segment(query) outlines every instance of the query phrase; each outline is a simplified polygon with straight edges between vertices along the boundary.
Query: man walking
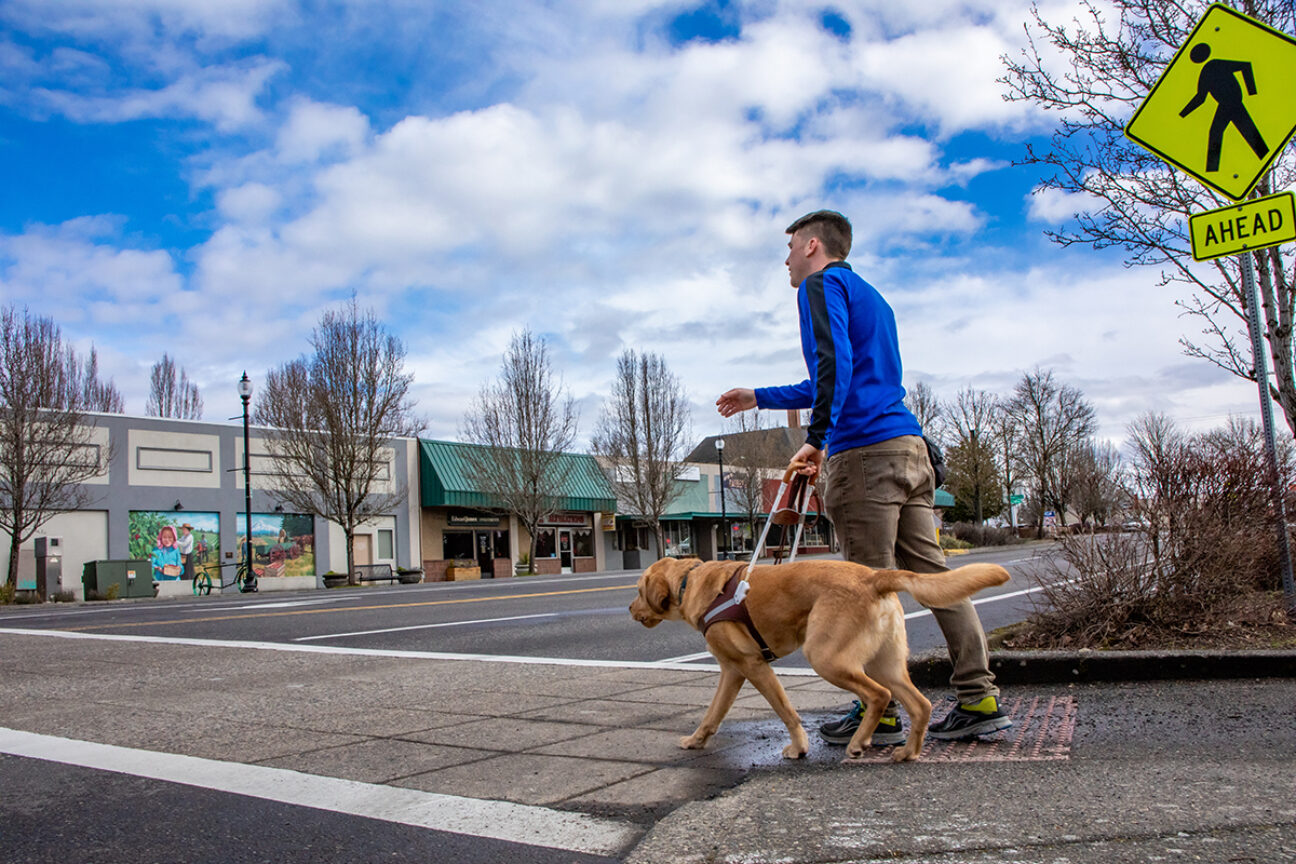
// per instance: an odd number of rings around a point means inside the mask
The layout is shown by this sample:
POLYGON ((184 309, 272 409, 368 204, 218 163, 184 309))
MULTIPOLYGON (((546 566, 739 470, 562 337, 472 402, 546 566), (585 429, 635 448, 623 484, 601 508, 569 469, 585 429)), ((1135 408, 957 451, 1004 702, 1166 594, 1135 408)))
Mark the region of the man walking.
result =
MULTIPOLYGON (((849 221, 838 212, 822 210, 801 217, 787 228, 789 254, 785 263, 797 294, 802 352, 811 377, 795 385, 727 391, 717 399, 718 410, 725 418, 750 408, 813 409, 805 443, 793 457, 807 476, 817 474, 829 453, 825 506, 848 561, 876 568, 898 568, 927 573, 947 571, 931 514, 936 482, 919 423, 903 403, 902 371, 894 313, 880 294, 845 263, 853 236, 849 221)), ((932 610, 946 638, 953 666, 952 683, 959 703, 945 718, 928 728, 933 739, 956 739, 986 734, 1011 726, 1011 721, 999 708, 984 632, 970 599, 951 607, 932 610)), ((822 726, 819 733, 830 743, 846 744, 860 724, 863 708, 857 700, 847 716, 822 726)), ((893 701, 873 734, 874 745, 900 744, 906 739, 893 701)))

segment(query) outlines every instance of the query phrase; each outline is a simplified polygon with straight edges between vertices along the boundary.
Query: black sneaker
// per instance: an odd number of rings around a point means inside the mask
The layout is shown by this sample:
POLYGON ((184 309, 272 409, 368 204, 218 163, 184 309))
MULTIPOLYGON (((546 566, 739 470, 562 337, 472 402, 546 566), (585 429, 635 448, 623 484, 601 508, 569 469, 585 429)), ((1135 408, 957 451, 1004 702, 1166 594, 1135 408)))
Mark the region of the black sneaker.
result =
POLYGON ((929 726, 927 737, 938 740, 961 740, 988 734, 1011 727, 1012 723, 1011 719, 999 709, 996 700, 994 708, 986 711, 978 710, 968 710, 961 706, 957 706, 948 713, 944 719, 929 726))
MULTIPOLYGON (((860 701, 856 700, 847 714, 839 719, 821 725, 819 731, 822 738, 830 744, 847 744, 859 728, 864 710, 860 701)), ((870 740, 873 746, 885 746, 903 744, 907 739, 898 717, 882 716, 870 740)))

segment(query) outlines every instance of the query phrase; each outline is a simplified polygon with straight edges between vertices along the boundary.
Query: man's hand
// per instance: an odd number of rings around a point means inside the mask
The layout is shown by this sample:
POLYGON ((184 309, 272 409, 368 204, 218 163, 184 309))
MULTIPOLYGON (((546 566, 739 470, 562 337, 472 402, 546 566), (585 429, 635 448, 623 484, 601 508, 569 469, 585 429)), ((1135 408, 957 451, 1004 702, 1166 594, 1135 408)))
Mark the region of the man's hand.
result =
POLYGON ((823 451, 807 443, 802 446, 792 458, 790 465, 800 464, 799 473, 812 478, 819 472, 823 459, 823 451))
POLYGON ((756 397, 753 389, 743 388, 734 388, 723 393, 716 401, 719 413, 726 418, 746 410, 752 409, 757 407, 756 397))

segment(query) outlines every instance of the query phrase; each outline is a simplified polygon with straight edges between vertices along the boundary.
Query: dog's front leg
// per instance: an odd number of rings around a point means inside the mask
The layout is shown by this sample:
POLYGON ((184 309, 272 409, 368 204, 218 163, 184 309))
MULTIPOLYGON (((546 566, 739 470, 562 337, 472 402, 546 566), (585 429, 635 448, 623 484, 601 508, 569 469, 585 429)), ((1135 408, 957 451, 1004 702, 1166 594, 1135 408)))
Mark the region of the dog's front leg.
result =
POLYGON ((769 665, 758 659, 750 659, 745 669, 748 678, 764 697, 785 724, 792 742, 783 749, 783 757, 790 759, 801 759, 808 753, 809 741, 798 714, 792 706, 780 681, 769 665))
POLYGON ((709 708, 693 735, 680 739, 679 746, 684 749, 702 749, 718 729, 721 722, 732 706, 745 680, 743 676, 727 665, 722 665, 721 677, 709 708))

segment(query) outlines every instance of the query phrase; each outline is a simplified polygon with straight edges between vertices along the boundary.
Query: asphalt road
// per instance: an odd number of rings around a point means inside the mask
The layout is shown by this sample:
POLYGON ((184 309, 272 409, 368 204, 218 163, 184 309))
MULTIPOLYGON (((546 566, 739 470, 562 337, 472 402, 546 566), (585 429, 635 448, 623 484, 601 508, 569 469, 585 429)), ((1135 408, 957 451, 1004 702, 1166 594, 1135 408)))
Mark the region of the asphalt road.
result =
MULTIPOLYGON (((635 594, 636 572, 611 573, 321 591, 218 596, 17 609, 0 617, 0 626, 140 636, 308 644, 371 649, 585 660, 656 662, 710 662, 702 638, 685 627, 642 628, 629 617, 627 608, 635 594)), ((1004 565, 1015 578, 1009 584, 982 592, 975 598, 986 632, 1025 619, 1034 608, 1038 557, 1051 547, 1035 544, 981 551, 951 559, 951 565, 988 561, 1004 565)), ((942 649, 945 644, 933 617, 902 593, 912 654, 942 649)), ((806 666, 799 652, 777 662, 782 666, 806 666)))

